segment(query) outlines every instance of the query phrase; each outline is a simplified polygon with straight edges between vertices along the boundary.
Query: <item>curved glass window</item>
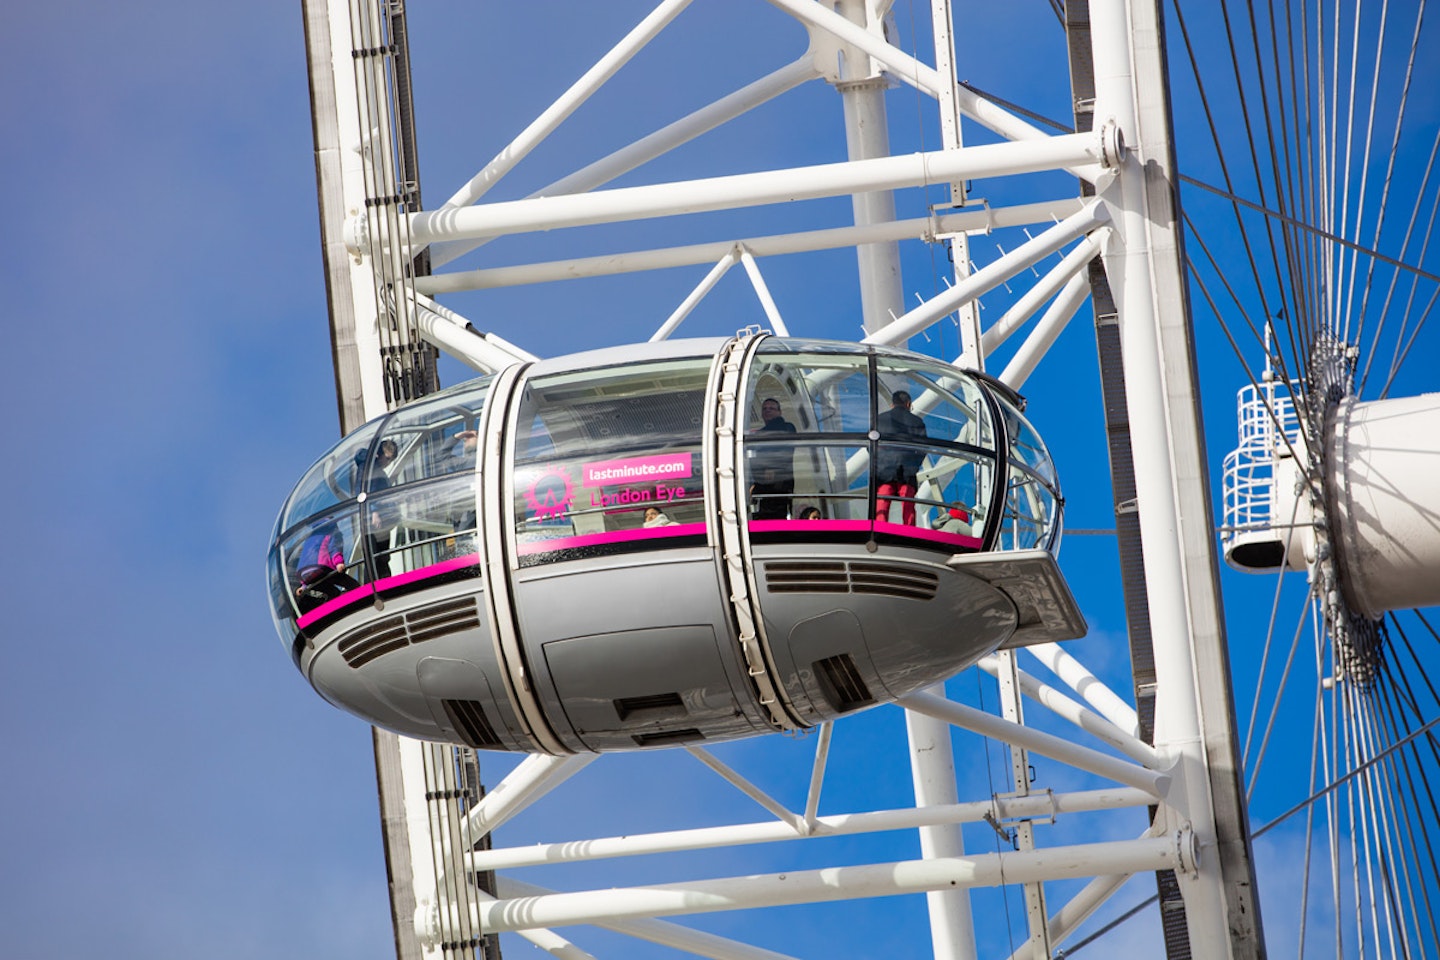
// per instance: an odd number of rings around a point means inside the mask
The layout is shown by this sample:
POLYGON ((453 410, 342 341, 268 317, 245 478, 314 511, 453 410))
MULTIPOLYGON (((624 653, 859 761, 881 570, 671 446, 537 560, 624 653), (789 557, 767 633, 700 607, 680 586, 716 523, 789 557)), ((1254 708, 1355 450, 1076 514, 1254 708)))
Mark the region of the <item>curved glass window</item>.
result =
MULTIPOLYGON (((833 524, 829 529, 859 531, 868 537, 872 504, 869 445, 863 442, 842 444, 800 441, 786 448, 792 451, 796 482, 793 489, 783 497, 787 505, 786 516, 767 515, 767 500, 782 499, 780 494, 769 494, 752 482, 750 486, 751 517, 756 520, 773 519, 820 520, 833 524)), ((757 471, 752 468, 751 477, 758 476, 757 471)))
POLYGON ((572 558, 636 546, 652 546, 657 539, 704 535, 705 527, 701 442, 711 358, 703 357, 537 377, 525 385, 514 430, 512 517, 522 563, 572 558))
POLYGON ((313 616, 318 617, 352 599, 351 594, 361 588, 364 576, 363 548, 359 542, 358 509, 352 504, 310 519, 291 530, 272 548, 271 567, 271 591, 277 620, 306 620, 313 616))
POLYGON ((368 423, 344 438, 312 466, 297 485, 282 512, 278 527, 280 531, 288 530, 300 521, 354 499, 362 488, 361 469, 371 444, 383 421, 378 420, 368 423))
POLYGON ((476 556, 477 492, 474 474, 477 468, 480 420, 491 384, 489 377, 450 389, 403 408, 384 421, 370 456, 362 514, 367 538, 368 569, 381 590, 394 578, 476 556))
POLYGON ((1002 411, 1010 441, 1010 465, 999 549, 1047 548, 1053 552, 1058 551, 1063 503, 1053 462, 1043 441, 1025 417, 1005 398, 997 396, 996 400, 1002 411))
POLYGON ((757 440, 769 440, 764 431, 778 421, 801 433, 867 433, 871 427, 871 398, 868 354, 862 351, 847 353, 823 353, 797 348, 815 346, 810 344, 767 340, 758 350, 751 365, 745 414, 747 434, 757 440))
POLYGON ((826 519, 864 520, 867 515, 869 495, 869 453, 865 443, 872 423, 869 356, 864 350, 819 352, 820 344, 766 340, 759 348, 750 366, 746 399, 741 411, 745 433, 744 455, 746 487, 752 521, 796 519, 805 507, 813 507, 826 519), (798 436, 822 437, 849 434, 851 445, 796 443, 798 436))
POLYGON ((881 418, 887 409, 894 410, 897 394, 909 397, 909 413, 923 422, 924 438, 949 444, 961 444, 993 451, 996 445, 989 410, 977 381, 948 365, 883 356, 876 359, 877 395, 881 418))
POLYGON ((983 538, 985 521, 997 470, 995 430, 983 391, 975 380, 952 367, 917 357, 878 356, 876 360, 876 427, 880 441, 877 456, 877 518, 883 521, 983 538))
POLYGON ((999 470, 996 432, 986 391, 975 379, 948 365, 917 356, 840 344, 768 340, 758 347, 749 375, 744 411, 746 417, 745 454, 752 530, 765 530, 764 521, 821 520, 897 535, 933 531, 959 536, 956 545, 977 547, 988 531, 987 520, 999 470))
POLYGON ((306 472, 279 516, 267 573, 276 624, 305 624, 377 591, 401 585, 427 572, 472 563, 476 552, 476 455, 479 422, 492 379, 483 377, 448 389, 367 424, 341 440, 306 472))
MULTIPOLYGON (((400 409, 383 423, 377 453, 389 443, 394 445, 393 457, 383 465, 387 485, 398 485, 475 469, 479 422, 491 384, 490 378, 483 378, 456 387, 400 409)), ((372 471, 371 490, 376 481, 372 471)))
POLYGON ((476 537, 477 493, 473 475, 463 474, 438 482, 398 488, 367 499, 363 512, 373 578, 381 590, 389 585, 390 579, 452 561, 468 559, 474 562, 478 553, 476 537))

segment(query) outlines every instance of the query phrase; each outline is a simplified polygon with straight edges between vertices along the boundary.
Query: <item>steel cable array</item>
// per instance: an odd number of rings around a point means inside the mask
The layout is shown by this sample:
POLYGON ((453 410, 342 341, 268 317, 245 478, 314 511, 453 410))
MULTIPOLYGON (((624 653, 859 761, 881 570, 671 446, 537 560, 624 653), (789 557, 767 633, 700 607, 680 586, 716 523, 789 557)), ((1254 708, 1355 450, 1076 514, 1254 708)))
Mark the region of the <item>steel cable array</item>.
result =
MULTIPOLYGON (((1191 173, 1214 163, 1223 187, 1184 176, 1191 282, 1200 300, 1255 386, 1262 382, 1246 358, 1267 347, 1266 326, 1277 328, 1279 348, 1268 354, 1266 367, 1290 387, 1305 437, 1302 477, 1318 491, 1328 416, 1342 398, 1382 399, 1395 388, 1440 294, 1430 246, 1440 199, 1433 174, 1440 143, 1433 123, 1411 108, 1411 93, 1434 85, 1434 68, 1419 55, 1434 34, 1425 32, 1425 1, 1413 5, 1413 30, 1397 29, 1405 11, 1393 3, 1269 4, 1265 10, 1220 8, 1223 27, 1203 36, 1191 5, 1172 0, 1171 11, 1187 64, 1173 57, 1175 84, 1197 100, 1208 127, 1207 158, 1180 149, 1191 173), (1248 276, 1224 270, 1226 244, 1242 247, 1248 276), (1399 230, 1391 207, 1414 196, 1410 215, 1399 230), (1236 320, 1249 329, 1250 342, 1231 331, 1236 320), (1377 360, 1384 382, 1371 390, 1377 360)), ((1440 697, 1426 672, 1440 640, 1420 611, 1393 612, 1380 622, 1351 612, 1335 582, 1338 570, 1321 556, 1312 563, 1305 593, 1289 598, 1306 609, 1286 650, 1273 650, 1275 615, 1260 650, 1245 753, 1253 817, 1263 758, 1288 714, 1291 736, 1311 736, 1310 781, 1303 797, 1252 835, 1256 838, 1305 811, 1303 882, 1297 892, 1300 918, 1326 916, 1333 929, 1319 938, 1299 923, 1297 957, 1305 954, 1413 956, 1440 954, 1440 875, 1433 826, 1440 817, 1434 787, 1440 752, 1433 728, 1440 716, 1440 697), (1310 697, 1301 697, 1299 643, 1308 623, 1315 644, 1310 697), (1417 650, 1406 630, 1418 622, 1428 631, 1429 650, 1417 650)), ((1325 542, 1332 522, 1322 496, 1316 523, 1325 542)))

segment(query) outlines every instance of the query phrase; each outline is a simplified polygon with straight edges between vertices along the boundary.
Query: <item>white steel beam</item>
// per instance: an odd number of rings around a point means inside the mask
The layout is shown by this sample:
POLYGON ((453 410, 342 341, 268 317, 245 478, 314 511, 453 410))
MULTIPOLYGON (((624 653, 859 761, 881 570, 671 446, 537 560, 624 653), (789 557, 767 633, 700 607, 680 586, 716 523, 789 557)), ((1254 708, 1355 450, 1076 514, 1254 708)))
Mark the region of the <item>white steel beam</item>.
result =
MULTIPOLYGON (((998 667, 995 671, 1003 719, 1020 724, 1024 724, 1024 706, 1015 652, 1010 649, 991 655, 989 659, 998 667)), ((1036 954, 1049 957, 1050 949, 1046 904, 1043 883, 1025 883, 1023 888, 1026 911, 1026 924, 1030 934, 1028 942, 1036 954)), ((1010 748, 1012 781, 1015 795, 1026 796, 1030 794, 1030 767, 1028 753, 1022 746, 1012 744, 1010 748)), ((1011 832, 1012 841, 1017 851, 1035 850, 1034 825, 1032 820, 1021 820, 1015 824, 1011 832)))
POLYGON ((1083 204, 1078 197, 999 208, 982 207, 961 212, 859 227, 843 227, 611 254, 591 257, 463 271, 415 278, 415 289, 428 295, 513 286, 714 263, 740 245, 759 257, 850 247, 859 244, 909 239, 933 240, 944 235, 1054 222, 1074 214, 1083 204))
MULTIPOLYGON (((820 3, 809 0, 768 0, 800 20, 860 49, 888 68, 894 78, 910 85, 933 97, 939 97, 950 84, 938 71, 898 49, 820 3)), ((964 114, 989 129, 1012 141, 1046 139, 1049 134, 963 87, 954 87, 954 95, 959 107, 964 114)))
MULTIPOLYGON (((931 8, 936 70, 942 83, 938 103, 942 146, 946 149, 958 149, 964 146, 959 106, 960 89, 955 70, 955 51, 952 33, 954 21, 950 0, 932 0, 931 8)), ((982 347, 979 304, 972 302, 961 306, 956 312, 961 349, 956 365, 984 372, 986 351, 982 347)), ((953 282, 961 282, 972 272, 969 237, 962 232, 948 237, 953 282)), ((950 206, 963 206, 969 194, 965 180, 957 180, 950 183, 950 206)))
MULTIPOLYGON (((651 919, 597 920, 595 926, 716 960, 798 960, 791 956, 665 921, 651 919)), ((506 899, 552 895, 555 891, 509 878, 498 878, 497 883, 499 894, 506 899)))
MULTIPOLYGON (((991 817, 1001 820, 1055 817, 1086 812, 1149 806, 1155 802, 1153 794, 1131 787, 1114 787, 1070 793, 1047 793, 1022 798, 1004 797, 948 805, 897 809, 816 817, 808 833, 817 836, 839 836, 912 829, 939 824, 975 823, 991 817)), ((674 853, 733 846, 796 840, 800 836, 792 824, 777 819, 752 823, 521 846, 477 851, 466 855, 468 871, 487 871, 663 853, 674 853)))
MULTIPOLYGON (((958 788, 949 723, 915 711, 906 711, 907 735, 911 753, 912 782, 916 808, 958 806, 958 788)), ((974 926, 968 891, 941 889, 926 893, 933 952, 936 960, 974 960, 976 955, 974 926)), ((965 853, 962 833, 958 822, 921 825, 918 829, 921 853, 925 859, 962 857, 965 853)), ((930 687, 927 691, 939 697, 945 696, 944 683, 930 687)))
MULTIPOLYGON (((1053 687, 1040 681, 1032 675, 1017 668, 1016 673, 1021 692, 1060 717, 1116 748, 1137 762, 1153 769, 1162 764, 1153 747, 1096 713, 1092 712, 1053 687)), ((992 676, 997 676, 1001 668, 998 656, 993 654, 979 661, 978 667, 992 676)))
POLYGON ((807 799, 804 817, 804 831, 807 835, 814 832, 817 824, 818 807, 832 738, 833 726, 832 721, 826 721, 821 724, 816 746, 816 750, 809 787, 807 791, 807 799))
POLYGON ((1262 956, 1259 911, 1233 740, 1233 708, 1220 607, 1192 340, 1174 191, 1174 163, 1158 0, 1092 0, 1090 11, 1094 55, 1097 122, 1115 124, 1125 146, 1117 160, 1117 176, 1100 191, 1116 208, 1116 230, 1105 247, 1105 269, 1117 304, 1149 616, 1157 686, 1154 737, 1157 750, 1175 763, 1178 787, 1158 815, 1171 825, 1188 824, 1206 850, 1215 850, 1195 870, 1176 874, 1184 900, 1192 954, 1198 959, 1262 956), (1225 812, 1217 821, 1217 800, 1225 812))
POLYGON ((552 132, 687 6, 692 0, 664 0, 657 7, 494 158, 444 204, 443 208, 467 206, 474 203, 552 132))
POLYGON ((427 297, 413 292, 408 293, 413 308, 411 312, 419 332, 426 340, 480 372, 493 373, 517 363, 536 361, 537 357, 492 333, 481 333, 463 318, 427 297))
POLYGON ((1008 722, 1003 719, 968 706, 921 692, 911 694, 897 701, 900 705, 944 720, 959 727, 1015 745, 1123 784, 1141 789, 1160 799, 1165 797, 1171 782, 1170 775, 1133 764, 1031 728, 1008 722))
POLYGON ((740 260, 749 278, 764 311, 771 324, 771 330, 776 334, 783 337, 789 337, 788 329, 752 254, 741 246, 740 251, 740 260))
POLYGON ((1064 650, 1057 642, 1047 642, 1028 646, 1024 649, 1059 678, 1099 713, 1120 729, 1133 736, 1139 736, 1138 718, 1134 709, 1116 694, 1087 668, 1064 650))
POLYGON ((1037 172, 1100 160, 1102 153, 1099 137, 1088 133, 1059 136, 1040 141, 983 145, 955 151, 941 151, 601 191, 572 196, 537 198, 412 213, 409 239, 419 247, 443 239, 474 238, 730 209, 945 182, 956 177, 975 178, 1037 172))
POLYGON ((612 922, 619 919, 683 915, 926 892, 930 890, 1060 880, 1145 871, 1190 869, 1194 856, 1189 834, 1182 831, 1159 837, 926 861, 916 860, 558 894, 476 903, 475 919, 485 932, 513 932, 521 929, 612 922))
POLYGON ((321 235, 342 432, 351 430, 385 411, 382 357, 379 341, 374 258, 356 264, 346 248, 346 224, 366 210, 366 150, 364 138, 371 132, 362 117, 387 116, 388 102, 362 102, 356 79, 355 46, 348 5, 340 0, 303 0, 311 91, 321 235))
MULTIPOLYGON (((811 56, 806 56, 753 83, 605 157, 534 192, 531 197, 567 195, 592 190, 629 171, 802 84, 819 76, 811 56)), ((431 247, 432 266, 443 265, 486 242, 482 240, 451 243, 438 243, 431 247)))
POLYGON ((1098 226, 1109 221, 1109 212, 1102 203, 1090 203, 1074 214, 982 268, 962 281, 897 319, 881 330, 866 337, 864 342, 886 345, 902 344, 911 337, 941 320, 961 305, 972 300, 1098 226))
POLYGON ((1001 317, 984 330, 981 340, 983 351, 987 354, 998 348, 1076 275, 1083 275, 1090 261, 1102 251, 1098 237, 1088 235, 1065 255, 1058 264, 1027 289, 1001 317))
MULTIPOLYGON (((422 904, 439 902, 445 889, 445 880, 437 866, 443 859, 444 834, 438 835, 432 830, 431 805, 425 802, 428 776, 431 766, 426 756, 434 746, 412 738, 395 736, 394 746, 399 774, 398 780, 387 783, 382 778, 381 802, 393 805, 392 817, 399 818, 404 837, 393 836, 390 830, 386 831, 387 846, 393 847, 398 844, 409 856, 397 878, 396 887, 405 892, 403 900, 392 891, 392 912, 404 905, 412 905, 419 910, 422 904)), ((407 943, 408 938, 397 937, 397 950, 402 957, 424 948, 419 944, 407 943)), ((396 849, 387 849, 387 862, 395 857, 396 849)), ((395 871, 400 865, 391 863, 388 868, 395 871)))
POLYGON ((997 378, 1018 391, 1078 310, 1090 295, 1089 276, 1077 273, 1067 282, 1059 295, 997 378))
POLYGON ((739 259, 738 248, 731 248, 712 268, 702 280, 662 324, 650 338, 650 343, 667 339, 739 259))
MULTIPOLYGON (((842 99, 845 124, 847 155, 852 162, 891 156, 885 103, 885 89, 889 84, 881 74, 872 72, 870 57, 853 45, 841 43, 837 52, 838 72, 834 84, 842 99)), ((856 249, 863 326, 868 331, 879 329, 904 304, 898 244, 892 242, 858 245, 856 249)), ((857 227, 895 221, 894 195, 889 189, 854 193, 851 197, 853 220, 857 227)), ((838 14, 884 40, 882 22, 866 0, 837 0, 835 7, 838 14)))
POLYGON ((556 757, 536 754, 529 756, 489 791, 469 813, 465 823, 466 836, 478 838, 488 834, 597 758, 595 754, 583 754, 564 757, 556 757))
MULTIPOLYGON (((1098 876, 1079 891, 1061 908, 1049 917, 1048 924, 1049 939, 1052 946, 1058 945, 1074 933, 1083 922, 1087 919, 1130 879, 1133 874, 1122 873, 1105 876, 1098 876)), ((1050 958, 1036 953, 1031 944, 1027 943, 1012 953, 1008 960, 1050 960, 1050 958)), ((1142 837, 1157 835, 1152 830, 1146 832, 1142 837)))
MULTIPOLYGON (((374 63, 374 42, 354 32, 377 23, 377 9, 362 10, 354 20, 346 0, 302 0, 307 66, 309 76, 320 230, 340 430, 345 435, 388 409, 380 331, 382 300, 377 294, 393 277, 376 274, 394 263, 384 256, 351 257, 347 234, 369 214, 382 215, 370 201, 395 193, 394 168, 385 166, 394 156, 389 94, 369 82, 386 71, 374 63), (388 173, 391 178, 380 187, 376 171, 388 173), (368 57, 356 57, 359 48, 372 48, 368 57)), ((391 910, 401 917, 414 908, 416 892, 433 895, 436 880, 431 868, 435 840, 430 836, 424 786, 427 745, 372 727, 379 809, 386 865, 393 879, 390 889, 391 910)), ((395 929, 395 947, 398 960, 417 960, 425 954, 404 923, 395 929)))
POLYGON ((694 746, 686 746, 686 750, 697 759, 758 804, 791 827, 794 833, 803 835, 804 831, 802 819, 765 793, 744 777, 703 748, 694 746))
POLYGON ((585 192, 600 186, 807 82, 820 76, 809 53, 799 59, 579 170, 536 191, 536 196, 552 196, 585 192))

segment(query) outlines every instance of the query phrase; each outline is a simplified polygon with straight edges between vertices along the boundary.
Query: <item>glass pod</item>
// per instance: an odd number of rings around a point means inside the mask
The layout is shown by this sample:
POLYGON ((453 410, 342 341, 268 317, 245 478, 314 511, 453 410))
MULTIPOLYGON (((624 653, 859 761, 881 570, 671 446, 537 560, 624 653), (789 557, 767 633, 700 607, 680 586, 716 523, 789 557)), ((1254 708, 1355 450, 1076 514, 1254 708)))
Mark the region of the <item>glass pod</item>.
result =
POLYGON ((940 681, 1002 644, 1075 637, 1085 629, 1054 562, 1063 504, 1053 463, 1013 393, 986 378, 901 350, 750 335, 724 340, 647 344, 543 361, 450 389, 381 417, 342 440, 307 472, 281 512, 269 560, 271 611, 296 664, 324 697, 368 721, 413 736, 486 748, 563 753, 629 749, 800 730, 940 681))

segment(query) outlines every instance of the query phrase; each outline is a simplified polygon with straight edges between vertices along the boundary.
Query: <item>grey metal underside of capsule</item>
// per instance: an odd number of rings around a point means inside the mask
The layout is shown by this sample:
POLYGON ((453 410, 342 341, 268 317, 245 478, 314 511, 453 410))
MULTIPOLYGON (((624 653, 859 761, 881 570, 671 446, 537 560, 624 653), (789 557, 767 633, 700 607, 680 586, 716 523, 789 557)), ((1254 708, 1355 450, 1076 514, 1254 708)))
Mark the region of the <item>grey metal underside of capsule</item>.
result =
MULTIPOLYGON (((946 564, 917 556, 818 556, 779 546, 759 549, 756 562, 772 665, 798 727, 805 727, 905 695, 954 673, 995 648, 1082 636, 1086 626, 1052 556, 1043 551, 957 556, 946 564), (928 599, 915 595, 929 581, 928 599)), ((535 696, 550 728, 570 750, 597 752, 751 736, 773 730, 754 697, 713 587, 711 562, 700 549, 686 560, 616 565, 604 590, 587 590, 588 603, 574 603, 573 579, 547 571, 529 584, 526 670, 519 696, 535 696)), ((441 608, 467 612, 450 627, 367 648, 356 640, 385 639, 371 627, 336 631, 315 651, 329 666, 310 661, 312 681, 332 700, 367 705, 366 718, 414 736, 463 742, 487 749, 538 750, 505 687, 502 664, 474 599, 481 585, 475 580, 436 591, 447 598, 401 602, 392 618, 416 625, 433 621, 441 608)), ((592 570, 585 581, 590 588, 601 586, 592 570)))
POLYGON ((1025 551, 956 555, 947 563, 951 568, 982 579, 1004 593, 1016 606, 1018 624, 1013 634, 1001 645, 1001 649, 1016 648, 1039 643, 1081 638, 1087 633, 1087 624, 1053 556, 1048 551, 1036 549, 1025 551))

